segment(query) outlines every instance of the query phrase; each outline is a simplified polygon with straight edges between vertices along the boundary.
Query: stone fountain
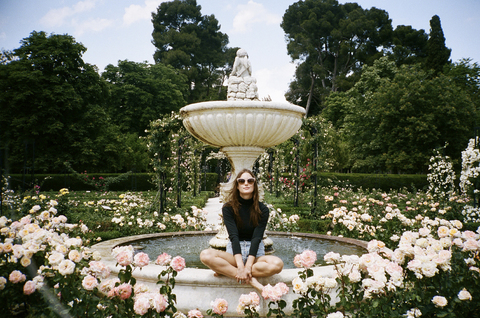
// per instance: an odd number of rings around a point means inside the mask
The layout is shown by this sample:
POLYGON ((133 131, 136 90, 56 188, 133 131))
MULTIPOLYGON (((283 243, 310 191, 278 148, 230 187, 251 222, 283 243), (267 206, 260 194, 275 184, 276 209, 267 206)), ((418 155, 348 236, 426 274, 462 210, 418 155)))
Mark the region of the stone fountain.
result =
MULTIPOLYGON (((302 119, 305 114, 305 108, 285 102, 259 101, 255 78, 251 77, 251 66, 245 50, 239 48, 231 76, 229 77, 227 101, 213 101, 191 104, 182 108, 180 112, 185 128, 196 138, 208 144, 219 148, 228 158, 232 167, 232 175, 244 168, 251 169, 256 159, 268 148, 279 144, 287 140, 295 134, 302 125, 302 119)), ((227 188, 229 183, 222 187, 227 188)))
MULTIPOLYGON (((238 172, 245 168, 252 170, 253 164, 266 148, 272 147, 286 141, 296 133, 302 124, 302 119, 305 114, 305 108, 285 102, 259 101, 257 92, 256 79, 251 76, 252 70, 248 56, 245 50, 239 48, 228 84, 227 101, 213 101, 191 104, 179 110, 185 127, 194 137, 208 144, 219 148, 228 158, 232 168, 231 175, 236 176, 238 172)), ((225 249, 228 242, 228 236, 226 230, 223 226, 216 237, 210 241, 210 245, 215 248, 225 249)), ((227 183, 221 184, 221 191, 220 198, 233 185, 234 177, 227 183)), ((267 250, 271 250, 273 242, 265 236, 264 243, 267 250)))

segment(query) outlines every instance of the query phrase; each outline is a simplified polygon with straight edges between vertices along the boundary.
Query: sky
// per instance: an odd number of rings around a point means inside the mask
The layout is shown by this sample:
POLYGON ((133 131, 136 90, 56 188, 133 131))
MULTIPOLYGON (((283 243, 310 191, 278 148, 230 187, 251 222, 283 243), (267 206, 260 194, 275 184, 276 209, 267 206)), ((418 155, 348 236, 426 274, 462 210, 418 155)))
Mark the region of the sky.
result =
MULTIPOLYGON (((101 73, 108 64, 117 65, 119 60, 154 63, 153 58, 155 48, 151 42, 153 27, 151 20, 151 15, 163 0, 0 0, 0 49, 11 50, 20 47, 20 41, 29 36, 32 31, 44 31, 50 34, 69 34, 88 49, 83 56, 84 61, 97 66, 101 73)), ((202 15, 214 15, 221 26, 220 31, 229 35, 229 47, 241 47, 248 51, 253 70, 253 75, 257 80, 260 99, 269 96, 275 101, 285 101, 284 95, 294 75, 295 65, 287 54, 284 30, 280 26, 284 13, 296 0, 197 0, 197 4, 201 6, 202 15)), ((422 29, 429 33, 430 29, 429 21, 435 15, 439 15, 448 48, 452 49, 451 58, 454 62, 464 58, 469 58, 480 64, 480 0, 351 0, 347 1, 339 0, 340 3, 356 2, 364 9, 375 7, 387 11, 394 27, 398 25, 409 25, 418 30, 422 29)))

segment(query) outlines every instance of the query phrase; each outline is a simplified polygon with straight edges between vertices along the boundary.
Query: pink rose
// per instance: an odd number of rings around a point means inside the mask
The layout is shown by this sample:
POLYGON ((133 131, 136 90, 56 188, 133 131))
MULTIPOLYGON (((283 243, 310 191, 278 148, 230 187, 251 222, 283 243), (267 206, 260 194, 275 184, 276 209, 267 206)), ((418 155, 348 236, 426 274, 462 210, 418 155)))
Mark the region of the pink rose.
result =
POLYGON ((97 278, 91 275, 87 275, 82 281, 82 286, 87 290, 92 290, 98 286, 98 283, 97 278))
POLYGON ((288 287, 285 283, 281 282, 282 283, 278 283, 274 286, 273 287, 269 284, 265 286, 264 287, 262 291, 262 295, 265 299, 269 299, 274 302, 280 300, 283 295, 288 293, 289 288, 288 287))
POLYGON ((273 287, 269 284, 268 284, 264 286, 262 290, 262 297, 266 299, 270 299, 270 296, 272 292, 273 287))
POLYGON ((107 295, 112 289, 114 289, 116 284, 120 282, 121 281, 117 278, 115 278, 111 279, 104 280, 99 284, 98 288, 102 293, 107 295))
POLYGON ((281 282, 280 282, 278 283, 277 283, 275 287, 279 289, 282 293, 282 294, 286 294, 289 292, 289 288, 285 283, 281 282))
POLYGON ((302 266, 301 259, 301 255, 299 254, 297 254, 294 258, 293 262, 296 267, 301 268, 302 266))
POLYGON ((170 264, 174 270, 178 272, 182 271, 185 267, 185 261, 182 257, 178 256, 177 256, 173 258, 170 264))
POLYGON ((260 299, 257 293, 255 292, 250 292, 249 297, 250 295, 252 305, 255 306, 259 306, 260 302, 260 299))
POLYGON ((252 304, 252 300, 249 294, 242 294, 239 299, 239 305, 243 307, 246 307, 251 305, 252 304))
POLYGON ((89 264, 89 270, 92 275, 97 277, 104 278, 104 279, 109 277, 110 275, 110 268, 102 262, 100 261, 90 261, 89 264))
POLYGON ((262 295, 265 299, 269 299, 274 302, 280 300, 281 296, 283 295, 281 290, 275 286, 274 287, 269 284, 265 286, 264 287, 262 291, 262 295))
POLYGON ((195 309, 196 310, 190 310, 188 313, 188 318, 202 318, 204 317, 200 311, 195 309))
POLYGON ((228 304, 226 300, 221 298, 216 298, 211 304, 213 308, 213 312, 219 315, 222 315, 226 313, 228 309, 228 304))
POLYGON ((147 254, 143 252, 136 254, 134 258, 134 265, 141 268, 148 265, 150 260, 148 254, 147 254))
POLYGON ((119 285, 117 289, 117 294, 120 298, 124 300, 128 299, 131 295, 132 291, 132 287, 131 285, 127 283, 122 283, 124 284, 119 285))
POLYGON ((476 239, 477 235, 475 232, 467 230, 462 233, 462 238, 466 240, 472 239, 476 239))
POLYGON ((163 266, 168 266, 170 263, 172 259, 172 258, 169 254, 165 253, 164 253, 160 255, 159 255, 156 260, 155 264, 163 266))
POLYGON ((134 306, 134 310, 136 314, 141 315, 145 315, 150 307, 150 302, 148 298, 146 297, 138 297, 135 301, 134 306))
POLYGON ((127 266, 131 264, 133 260, 133 254, 131 251, 123 250, 125 251, 121 251, 116 257, 117 263, 122 266, 127 266))
POLYGON ((480 243, 473 239, 467 239, 464 243, 463 247, 463 251, 474 251, 480 248, 480 243))
POLYGON ((314 251, 310 250, 305 250, 305 251, 295 257, 294 262, 294 264, 298 267, 308 268, 312 267, 317 259, 316 253, 314 251))
POLYGON ((116 297, 118 294, 118 287, 114 287, 108 291, 107 296, 107 297, 112 298, 116 297))
POLYGON ((158 313, 162 312, 166 309, 167 303, 167 302, 164 296, 158 293, 154 293, 153 295, 152 293, 153 305, 153 306, 157 312, 158 313))
POLYGON ((25 295, 29 295, 36 291, 36 283, 30 280, 26 282, 23 288, 23 291, 25 295))
POLYGON ((243 307, 251 306, 255 307, 259 305, 260 305, 260 298, 256 292, 252 292, 249 294, 242 294, 238 300, 240 306, 241 305, 243 307))
POLYGON ((9 276, 9 281, 13 283, 18 283, 23 282, 26 280, 26 276, 21 272, 17 270, 15 270, 11 272, 9 276))

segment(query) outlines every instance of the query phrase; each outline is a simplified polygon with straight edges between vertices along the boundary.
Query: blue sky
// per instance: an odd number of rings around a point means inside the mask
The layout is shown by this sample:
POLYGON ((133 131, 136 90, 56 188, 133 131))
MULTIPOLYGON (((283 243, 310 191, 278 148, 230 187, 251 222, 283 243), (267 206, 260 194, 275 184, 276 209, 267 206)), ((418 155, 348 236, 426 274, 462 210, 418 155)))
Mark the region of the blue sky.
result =
MULTIPOLYGON (((151 21, 151 12, 156 10, 161 0, 12 0, 0 0, 0 48, 11 50, 20 47, 20 41, 35 30, 58 34, 69 34, 88 48, 83 57, 86 62, 97 65, 101 73, 108 64, 117 64, 119 60, 146 61, 153 64, 154 47, 151 43, 151 34, 153 29, 151 21)), ((258 84, 260 97, 271 96, 273 100, 284 100, 283 96, 294 74, 295 66, 287 54, 284 33, 280 26, 283 14, 295 0, 197 0, 197 4, 202 5, 202 15, 215 15, 221 26, 221 31, 229 35, 229 46, 245 48, 249 54, 258 84)), ((416 29, 423 29, 428 33, 430 28, 429 23, 432 16, 436 15, 440 17, 448 48, 452 49, 451 57, 454 62, 462 58, 472 58, 474 62, 480 63, 480 0, 369 0, 347 1, 339 0, 340 3, 357 2, 364 8, 376 7, 388 11, 394 27, 398 25, 410 25, 416 29)))

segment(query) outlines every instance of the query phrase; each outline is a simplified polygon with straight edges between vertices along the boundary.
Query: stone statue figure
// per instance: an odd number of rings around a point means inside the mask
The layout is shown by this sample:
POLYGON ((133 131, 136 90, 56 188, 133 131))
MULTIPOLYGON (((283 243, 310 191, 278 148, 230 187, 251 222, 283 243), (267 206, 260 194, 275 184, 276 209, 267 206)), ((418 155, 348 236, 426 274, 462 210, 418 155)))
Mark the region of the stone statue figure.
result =
POLYGON ((252 72, 252 68, 246 50, 242 49, 239 49, 236 54, 236 56, 231 74, 228 81, 228 87, 227 100, 258 100, 258 94, 257 90, 256 79, 251 76, 252 72))
POLYGON ((245 49, 239 49, 237 52, 232 71, 231 76, 235 76, 245 78, 243 77, 251 76, 252 72, 251 64, 249 60, 248 59, 248 55, 245 49))

